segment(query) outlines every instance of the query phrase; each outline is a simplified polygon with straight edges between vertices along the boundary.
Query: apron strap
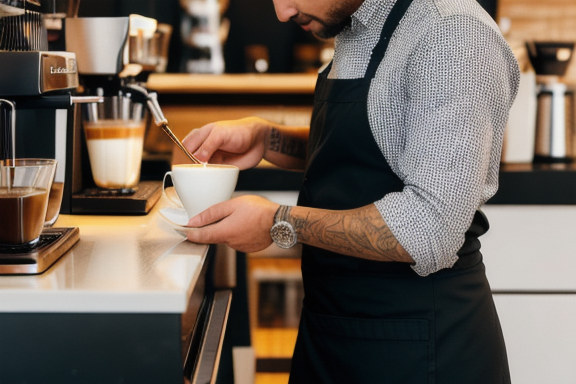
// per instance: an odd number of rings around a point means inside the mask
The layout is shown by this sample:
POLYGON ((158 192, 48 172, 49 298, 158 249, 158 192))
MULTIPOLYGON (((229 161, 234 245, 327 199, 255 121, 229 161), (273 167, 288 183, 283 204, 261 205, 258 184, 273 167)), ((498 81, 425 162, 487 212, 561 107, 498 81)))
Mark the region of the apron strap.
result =
POLYGON ((370 79, 374 78, 378 67, 382 61, 387 50, 389 42, 393 34, 407 10, 411 4, 413 0, 397 0, 384 24, 379 41, 373 51, 371 58, 365 77, 366 79, 370 79))

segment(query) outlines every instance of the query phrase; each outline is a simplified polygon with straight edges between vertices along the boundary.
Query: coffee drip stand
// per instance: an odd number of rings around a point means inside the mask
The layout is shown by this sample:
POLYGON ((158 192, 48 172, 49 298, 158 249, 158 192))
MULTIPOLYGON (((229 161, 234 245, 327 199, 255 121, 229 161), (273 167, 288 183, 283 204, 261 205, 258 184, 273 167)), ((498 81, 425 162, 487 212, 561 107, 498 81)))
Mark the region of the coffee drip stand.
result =
POLYGON ((45 228, 41 234, 39 242, 34 246, 28 249, 23 249, 4 246, 0 247, 0 275, 22 275, 39 274, 44 272, 65 254, 79 239, 79 229, 76 227, 67 227, 65 228, 45 228))

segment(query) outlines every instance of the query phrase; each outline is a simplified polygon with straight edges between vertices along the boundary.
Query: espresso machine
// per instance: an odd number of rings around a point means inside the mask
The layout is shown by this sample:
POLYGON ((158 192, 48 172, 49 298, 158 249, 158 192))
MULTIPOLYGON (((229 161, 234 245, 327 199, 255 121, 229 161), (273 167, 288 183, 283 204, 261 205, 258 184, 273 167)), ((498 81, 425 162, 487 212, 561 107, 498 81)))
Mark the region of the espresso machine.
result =
POLYGON ((75 89, 79 86, 75 53, 60 51, 48 51, 48 34, 43 20, 47 14, 53 15, 54 0, 43 3, 37 0, 0 0, 0 97, 2 101, 0 111, 0 144, 2 165, 9 165, 16 158, 33 158, 56 159, 58 163, 51 190, 47 216, 52 218, 43 231, 38 245, 27 251, 10 252, 4 249, 0 250, 0 274, 31 274, 40 273, 47 269, 79 239, 79 228, 51 228, 60 212, 71 213, 70 198, 72 193, 73 155, 75 147, 75 126, 77 103, 98 101, 100 98, 76 96, 75 89))
MULTIPOLYGON (((150 73, 165 71, 169 38, 172 30, 168 25, 158 24, 156 20, 138 15, 131 15, 127 17, 80 17, 67 18, 64 22, 66 51, 75 53, 77 60, 81 94, 88 97, 95 96, 117 98, 141 104, 145 113, 151 96, 146 90, 146 81, 150 73)), ((71 200, 71 213, 110 214, 147 214, 161 195, 162 190, 160 181, 140 181, 135 188, 105 189, 95 187, 86 152, 85 142, 82 138, 81 152, 77 163, 78 171, 74 178, 76 183, 71 200)), ((85 130, 79 129, 79 136, 83 135, 85 130)), ((84 124, 81 118, 77 125, 84 124)), ((82 113, 87 114, 86 107, 82 113)), ((148 116, 147 128, 150 121, 148 116)))

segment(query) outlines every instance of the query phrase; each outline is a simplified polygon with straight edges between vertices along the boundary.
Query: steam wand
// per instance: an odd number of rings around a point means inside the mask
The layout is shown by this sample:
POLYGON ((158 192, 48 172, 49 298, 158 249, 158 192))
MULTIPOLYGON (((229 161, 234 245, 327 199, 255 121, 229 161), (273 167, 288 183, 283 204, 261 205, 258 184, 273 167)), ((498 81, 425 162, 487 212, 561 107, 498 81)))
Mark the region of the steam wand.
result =
POLYGON ((146 98, 146 102, 154 118, 155 124, 160 127, 168 136, 186 155, 193 163, 205 164, 197 158, 185 148, 181 142, 171 130, 168 125, 168 121, 163 114, 161 109, 157 100, 157 94, 154 92, 148 92, 147 89, 136 84, 126 84, 124 87, 141 95, 146 98))
MULTIPOLYGON (((0 148, 2 157, 0 160, 0 186, 6 186, 10 191, 12 184, 10 166, 14 166, 16 164, 15 159, 15 141, 16 133, 15 135, 16 121, 16 112, 14 103, 8 100, 0 99, 0 104, 5 103, 11 107, 10 116, 10 121, 1 121, 3 129, 1 133, 2 143, 2 148, 0 148)), ((1 117, 4 120, 3 113, 1 117)))
MULTIPOLYGON (((2 141, 3 145, 1 149, 2 151, 1 156, 2 164, 7 166, 11 165, 15 165, 15 149, 16 135, 15 131, 16 125, 16 115, 15 104, 8 100, 0 99, 0 104, 4 103, 9 105, 11 109, 9 113, 10 121, 6 120, 7 121, 2 121, 4 129, 2 133, 2 141)), ((4 120, 4 116, 1 117, 4 120)))

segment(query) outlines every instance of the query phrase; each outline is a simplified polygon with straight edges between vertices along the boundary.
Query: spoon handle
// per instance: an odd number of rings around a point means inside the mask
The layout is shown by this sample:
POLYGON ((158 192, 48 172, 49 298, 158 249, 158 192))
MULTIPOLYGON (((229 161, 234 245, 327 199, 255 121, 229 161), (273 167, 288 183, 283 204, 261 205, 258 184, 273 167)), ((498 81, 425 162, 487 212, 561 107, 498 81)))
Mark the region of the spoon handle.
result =
POLYGON ((175 135, 171 130, 167 124, 164 123, 160 125, 163 130, 169 137, 186 155, 191 161, 198 164, 202 164, 202 162, 191 153, 188 150, 175 135))

